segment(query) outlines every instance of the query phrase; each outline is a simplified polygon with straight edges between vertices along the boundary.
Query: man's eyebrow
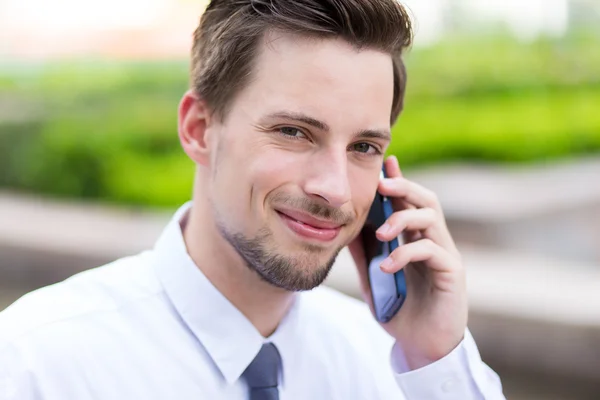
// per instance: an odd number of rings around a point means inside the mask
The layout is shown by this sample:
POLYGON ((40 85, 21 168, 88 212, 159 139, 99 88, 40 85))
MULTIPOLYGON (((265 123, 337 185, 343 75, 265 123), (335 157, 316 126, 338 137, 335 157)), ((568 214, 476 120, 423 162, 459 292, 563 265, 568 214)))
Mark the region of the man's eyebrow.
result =
POLYGON ((363 138, 380 139, 388 141, 391 141, 391 134, 390 130, 385 129, 379 130, 374 130, 369 129, 365 130, 362 130, 357 133, 356 137, 359 138, 363 138))
MULTIPOLYGON (((307 124, 318 129, 326 132, 330 131, 330 127, 325 122, 321 121, 302 113, 280 111, 267 115, 267 118, 272 119, 282 119, 295 121, 307 124)), ((387 129, 376 130, 370 129, 366 129, 358 132, 355 136, 358 138, 363 138, 380 139, 388 141, 391 141, 391 132, 387 129)))
POLYGON ((304 123, 311 126, 323 131, 329 131, 330 129, 328 125, 324 122, 320 121, 305 114, 301 113, 287 112, 283 111, 274 113, 268 115, 267 118, 272 119, 282 119, 291 120, 304 123))

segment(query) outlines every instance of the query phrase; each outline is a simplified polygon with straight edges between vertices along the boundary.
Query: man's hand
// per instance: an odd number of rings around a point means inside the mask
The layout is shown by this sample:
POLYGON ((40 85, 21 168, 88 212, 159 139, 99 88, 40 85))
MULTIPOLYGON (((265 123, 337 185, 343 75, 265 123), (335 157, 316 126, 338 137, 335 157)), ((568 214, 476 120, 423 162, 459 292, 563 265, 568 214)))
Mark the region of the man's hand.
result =
MULTIPOLYGON (((410 369, 416 369, 441 359, 452 351, 462 341, 467 323, 468 311, 465 270, 460 255, 448 230, 440 204, 435 194, 419 185, 403 178, 396 157, 389 157, 385 163, 388 178, 380 182, 378 191, 392 201, 395 212, 377 232, 378 240, 387 241, 404 234, 407 243, 396 249, 381 265, 382 271, 392 274, 404 268, 407 282, 407 297, 402 307, 392 320, 382 325, 387 332, 394 337, 403 350, 410 369)), ((366 258, 360 235, 348 245, 359 271, 363 295, 373 310, 367 271, 366 258)))

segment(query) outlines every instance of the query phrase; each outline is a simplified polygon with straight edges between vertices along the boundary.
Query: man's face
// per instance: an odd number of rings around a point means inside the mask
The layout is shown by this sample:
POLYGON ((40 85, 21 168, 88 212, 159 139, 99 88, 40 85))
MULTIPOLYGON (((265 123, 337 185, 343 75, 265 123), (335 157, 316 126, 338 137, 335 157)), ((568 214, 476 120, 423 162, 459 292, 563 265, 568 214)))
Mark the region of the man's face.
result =
POLYGON ((384 152, 389 143, 390 118, 393 96, 393 70, 391 56, 374 50, 357 50, 340 39, 311 40, 284 34, 271 34, 266 36, 256 62, 252 79, 233 102, 224 122, 210 127, 214 133, 211 145, 210 182, 207 191, 220 234, 238 251, 249 267, 257 271, 262 278, 276 286, 292 291, 312 289, 322 283, 340 250, 360 232, 376 190, 384 152))

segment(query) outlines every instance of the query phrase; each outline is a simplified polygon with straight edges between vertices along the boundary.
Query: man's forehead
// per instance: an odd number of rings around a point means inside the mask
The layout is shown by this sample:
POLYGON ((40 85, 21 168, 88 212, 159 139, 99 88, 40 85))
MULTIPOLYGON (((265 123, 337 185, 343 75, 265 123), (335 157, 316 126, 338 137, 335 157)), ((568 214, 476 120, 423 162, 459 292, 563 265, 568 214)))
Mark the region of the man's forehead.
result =
POLYGON ((329 121, 332 117, 332 111, 335 115, 346 114, 345 118, 358 117, 366 113, 369 117, 364 121, 369 125, 376 123, 378 128, 389 124, 389 118, 393 97, 393 67, 390 55, 378 51, 366 49, 359 51, 350 44, 340 39, 316 39, 278 32, 272 32, 266 35, 256 61, 250 86, 254 94, 252 101, 260 103, 265 112, 275 112, 281 109, 312 115, 329 121))

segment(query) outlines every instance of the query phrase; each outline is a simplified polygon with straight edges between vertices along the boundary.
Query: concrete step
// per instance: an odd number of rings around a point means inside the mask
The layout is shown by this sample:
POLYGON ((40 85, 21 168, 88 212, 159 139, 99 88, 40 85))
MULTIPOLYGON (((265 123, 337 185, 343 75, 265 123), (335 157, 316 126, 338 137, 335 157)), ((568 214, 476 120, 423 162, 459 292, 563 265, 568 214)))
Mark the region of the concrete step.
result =
POLYGON ((407 173, 407 177, 433 190, 439 197, 445 212, 448 224, 457 242, 466 243, 528 253, 537 253, 568 260, 575 260, 584 263, 600 265, 600 155, 584 159, 566 160, 549 164, 502 166, 463 165, 459 164, 435 167, 407 173))
POLYGON ((6 192, 0 192, 0 273, 4 282, 9 281, 18 286, 45 285, 62 280, 73 274, 124 256, 134 254, 146 249, 152 245, 171 216, 171 211, 141 211, 133 208, 113 207, 69 201, 54 201, 47 199, 17 195, 6 192))

